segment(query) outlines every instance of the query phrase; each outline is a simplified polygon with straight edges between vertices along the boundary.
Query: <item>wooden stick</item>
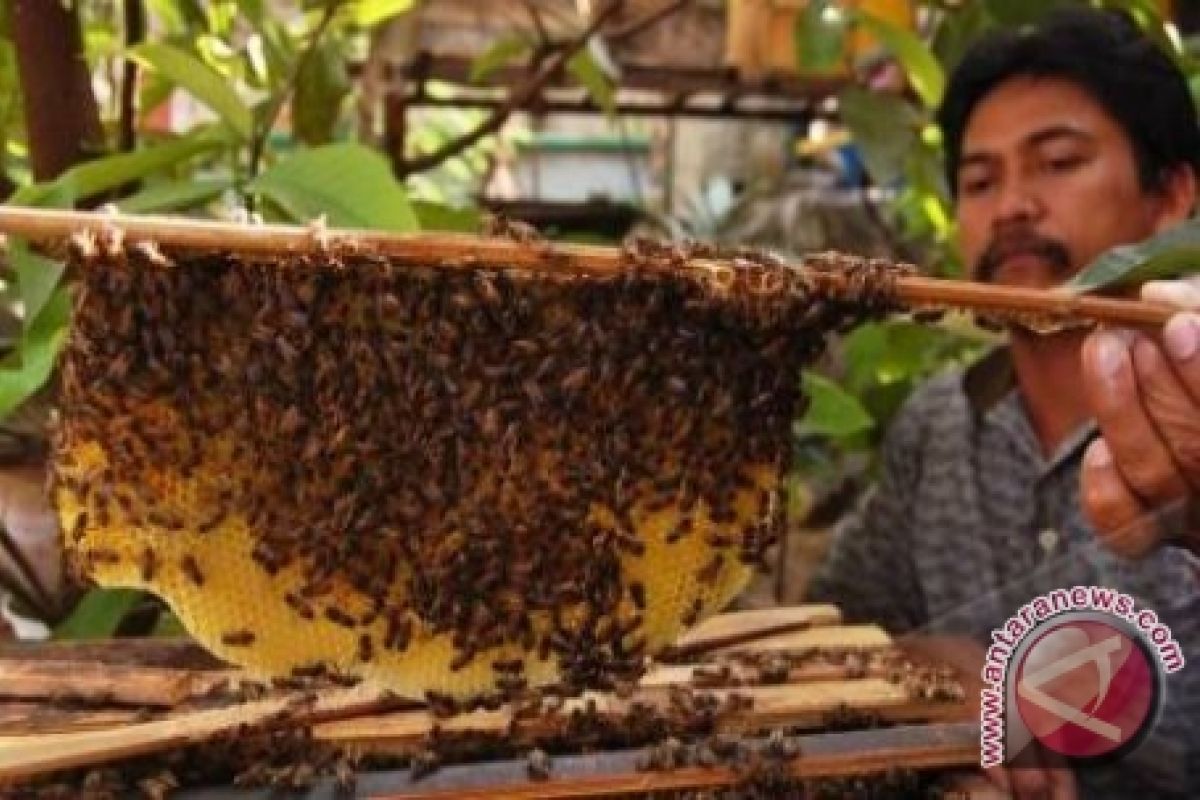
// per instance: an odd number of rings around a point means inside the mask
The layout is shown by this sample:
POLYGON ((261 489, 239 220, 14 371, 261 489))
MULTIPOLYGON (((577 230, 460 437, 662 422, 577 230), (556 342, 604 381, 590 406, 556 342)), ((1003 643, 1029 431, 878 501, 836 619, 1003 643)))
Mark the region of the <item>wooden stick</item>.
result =
MULTIPOLYGON (((320 226, 246 225, 164 216, 127 216, 2 206, 0 210, 0 233, 27 238, 37 245, 61 246, 72 235, 84 232, 96 234, 119 229, 127 242, 151 241, 177 250, 239 253, 263 257, 318 252, 331 248, 357 247, 383 255, 401 264, 465 268, 500 265, 543 273, 610 276, 629 268, 622 253, 617 248, 545 242, 535 245, 505 239, 464 234, 402 234, 362 230, 327 230, 320 226)), ((920 277, 900 277, 894 289, 899 302, 915 307, 958 308, 1014 316, 1027 315, 1059 320, 1087 319, 1116 325, 1157 326, 1164 324, 1174 309, 1165 304, 1072 294, 1058 289, 1033 289, 920 277)), ((822 289, 833 295, 849 290, 839 275, 813 271, 812 276, 822 289)), ((669 261, 651 257, 637 262, 645 268, 669 268, 669 261)), ((693 265, 716 267, 720 262, 693 258, 693 265)))

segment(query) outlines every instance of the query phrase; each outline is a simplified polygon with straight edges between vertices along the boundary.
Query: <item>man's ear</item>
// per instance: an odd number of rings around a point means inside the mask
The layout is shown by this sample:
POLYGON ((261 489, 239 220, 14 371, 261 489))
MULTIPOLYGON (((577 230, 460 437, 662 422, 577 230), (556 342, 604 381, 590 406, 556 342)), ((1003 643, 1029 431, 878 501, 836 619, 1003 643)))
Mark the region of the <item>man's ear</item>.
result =
POLYGON ((1184 164, 1176 167, 1168 171, 1158 192, 1159 198, 1159 206, 1154 227, 1156 233, 1182 222, 1192 216, 1196 209, 1197 199, 1197 176, 1192 166, 1184 164))

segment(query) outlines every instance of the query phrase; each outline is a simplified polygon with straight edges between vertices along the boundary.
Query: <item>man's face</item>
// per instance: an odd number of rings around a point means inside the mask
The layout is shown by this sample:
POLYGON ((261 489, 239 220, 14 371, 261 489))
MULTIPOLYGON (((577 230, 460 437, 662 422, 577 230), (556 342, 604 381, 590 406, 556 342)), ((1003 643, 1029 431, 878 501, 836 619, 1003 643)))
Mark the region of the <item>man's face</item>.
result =
POLYGON ((1090 95, 1073 83, 1062 79, 1019 77, 1002 82, 975 106, 964 134, 962 157, 957 175, 959 236, 962 250, 976 280, 1032 287, 1047 287, 1061 283, 1111 246, 1143 239, 1168 223, 1169 210, 1157 194, 1142 191, 1132 145, 1124 132, 1090 95))

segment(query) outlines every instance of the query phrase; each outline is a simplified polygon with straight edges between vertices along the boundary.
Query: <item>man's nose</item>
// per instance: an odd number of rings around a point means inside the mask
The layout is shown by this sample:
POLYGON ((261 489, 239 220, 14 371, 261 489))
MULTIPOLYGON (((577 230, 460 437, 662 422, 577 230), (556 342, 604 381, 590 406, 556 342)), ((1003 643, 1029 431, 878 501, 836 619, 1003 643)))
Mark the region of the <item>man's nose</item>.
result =
POLYGON ((995 224, 1010 224, 1014 222, 1028 222, 1035 221, 1041 216, 1043 205, 1033 185, 1028 181, 1013 178, 1003 184, 998 200, 995 217, 995 224))

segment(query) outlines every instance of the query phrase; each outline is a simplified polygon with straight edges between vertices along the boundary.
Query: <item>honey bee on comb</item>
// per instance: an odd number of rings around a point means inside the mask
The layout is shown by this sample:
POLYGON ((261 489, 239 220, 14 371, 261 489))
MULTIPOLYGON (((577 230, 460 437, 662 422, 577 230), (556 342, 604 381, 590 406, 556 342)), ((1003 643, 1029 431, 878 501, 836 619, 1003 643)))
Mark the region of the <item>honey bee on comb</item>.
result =
POLYGON ((783 524, 782 480, 791 449, 791 421, 805 407, 798 373, 822 351, 825 334, 890 307, 893 272, 885 264, 819 257, 805 268, 847 272, 856 287, 851 300, 821 296, 806 273, 771 259, 741 252, 717 269, 698 267, 687 247, 641 243, 623 252, 621 271, 605 276, 530 270, 480 262, 414 266, 356 245, 272 256, 189 251, 109 239, 78 242, 69 255, 82 281, 63 364, 62 420, 55 432, 53 495, 76 567, 99 584, 143 587, 164 598, 197 641, 229 661, 266 675, 287 676, 316 663, 414 698, 438 697, 439 707, 560 683, 572 691, 628 682, 687 626, 717 611, 742 588, 783 524))

